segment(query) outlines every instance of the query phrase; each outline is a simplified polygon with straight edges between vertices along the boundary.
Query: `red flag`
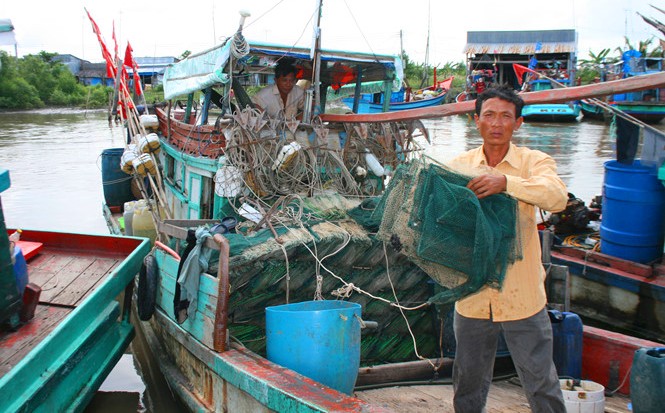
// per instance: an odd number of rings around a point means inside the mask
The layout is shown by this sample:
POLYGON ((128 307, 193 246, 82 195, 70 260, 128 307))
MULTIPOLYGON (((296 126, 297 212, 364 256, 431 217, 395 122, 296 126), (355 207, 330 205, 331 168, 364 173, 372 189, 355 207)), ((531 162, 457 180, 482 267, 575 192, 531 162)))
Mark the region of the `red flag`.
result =
POLYGON ((118 43, 116 37, 115 30, 115 26, 113 21, 113 26, 112 36, 114 43, 114 60, 117 61, 118 59, 118 43))
POLYGON ((515 63, 512 65, 518 81, 519 85, 521 86, 523 82, 523 78, 525 73, 531 73, 536 75, 540 75, 537 72, 524 66, 515 63))
POLYGON ((89 12, 85 9, 91 23, 93 30, 97 37, 101 47, 102 51, 102 55, 105 60, 107 64, 107 76, 110 78, 115 78, 116 69, 115 64, 112 57, 109 52, 102 38, 102 36, 98 26, 91 16, 89 12))
POLYGON ((132 55, 133 50, 129 42, 127 44, 126 52, 125 50, 124 66, 131 67, 133 71, 134 87, 136 94, 140 96, 142 93, 142 89, 140 81, 140 77, 138 73, 138 65, 132 55))
POLYGON ((127 42, 127 45, 125 53, 124 61, 124 65, 129 67, 133 67, 133 59, 132 54, 133 50, 129 42, 127 42))

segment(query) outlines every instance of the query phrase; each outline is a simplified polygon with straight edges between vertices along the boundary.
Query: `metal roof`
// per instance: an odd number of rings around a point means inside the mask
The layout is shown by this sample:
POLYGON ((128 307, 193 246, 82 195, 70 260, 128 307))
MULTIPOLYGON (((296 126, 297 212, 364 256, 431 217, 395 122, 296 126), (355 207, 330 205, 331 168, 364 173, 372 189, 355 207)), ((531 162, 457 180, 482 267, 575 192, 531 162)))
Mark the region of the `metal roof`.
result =
POLYGON ((462 51, 466 54, 513 54, 530 55, 540 53, 576 53, 577 49, 577 34, 575 30, 545 30, 523 31, 475 31, 467 32, 467 43, 462 51))

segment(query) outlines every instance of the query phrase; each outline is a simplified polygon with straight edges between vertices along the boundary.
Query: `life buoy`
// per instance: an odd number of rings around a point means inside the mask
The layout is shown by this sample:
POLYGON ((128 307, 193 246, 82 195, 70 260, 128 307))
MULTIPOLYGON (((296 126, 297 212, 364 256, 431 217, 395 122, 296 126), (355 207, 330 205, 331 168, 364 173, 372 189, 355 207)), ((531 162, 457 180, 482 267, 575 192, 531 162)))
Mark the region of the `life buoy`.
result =
POLYGON ((154 255, 148 254, 144 259, 139 274, 137 292, 137 307, 139 319, 143 321, 149 321, 155 310, 158 282, 159 279, 157 263, 154 255))

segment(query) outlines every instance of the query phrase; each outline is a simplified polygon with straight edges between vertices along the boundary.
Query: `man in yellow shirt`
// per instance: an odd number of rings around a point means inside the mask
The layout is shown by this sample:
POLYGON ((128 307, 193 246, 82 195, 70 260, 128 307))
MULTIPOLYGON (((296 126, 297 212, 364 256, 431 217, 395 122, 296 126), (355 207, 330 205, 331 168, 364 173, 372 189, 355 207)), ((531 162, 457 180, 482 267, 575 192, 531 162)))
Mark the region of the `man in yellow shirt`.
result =
POLYGON ((468 183, 467 187, 480 199, 503 192, 517 199, 519 206, 519 222, 521 234, 522 258, 508 267, 501 289, 486 287, 456 303, 454 321, 456 352, 453 370, 455 412, 480 412, 484 410, 491 381, 499 334, 503 331, 506 342, 532 410, 536 412, 566 412, 552 356, 553 339, 551 325, 546 309, 545 272, 541 263, 541 250, 535 221, 536 207, 553 212, 564 210, 568 198, 566 186, 557 175, 555 161, 545 153, 514 145, 511 141, 513 134, 522 124, 521 112, 524 102, 511 87, 504 85, 488 89, 477 97, 474 118, 484 144, 459 156, 451 162, 483 172, 468 183))

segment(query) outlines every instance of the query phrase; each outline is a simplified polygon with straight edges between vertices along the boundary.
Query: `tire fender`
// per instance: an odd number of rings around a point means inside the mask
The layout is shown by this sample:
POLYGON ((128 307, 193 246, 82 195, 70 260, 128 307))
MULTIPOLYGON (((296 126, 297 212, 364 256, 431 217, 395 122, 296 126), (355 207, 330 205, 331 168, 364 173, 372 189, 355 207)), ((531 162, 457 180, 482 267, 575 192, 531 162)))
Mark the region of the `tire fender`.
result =
POLYGON ((143 321, 149 321, 155 310, 159 277, 157 263, 153 254, 148 254, 144 259, 141 268, 139 272, 137 292, 137 307, 139 319, 143 321))

